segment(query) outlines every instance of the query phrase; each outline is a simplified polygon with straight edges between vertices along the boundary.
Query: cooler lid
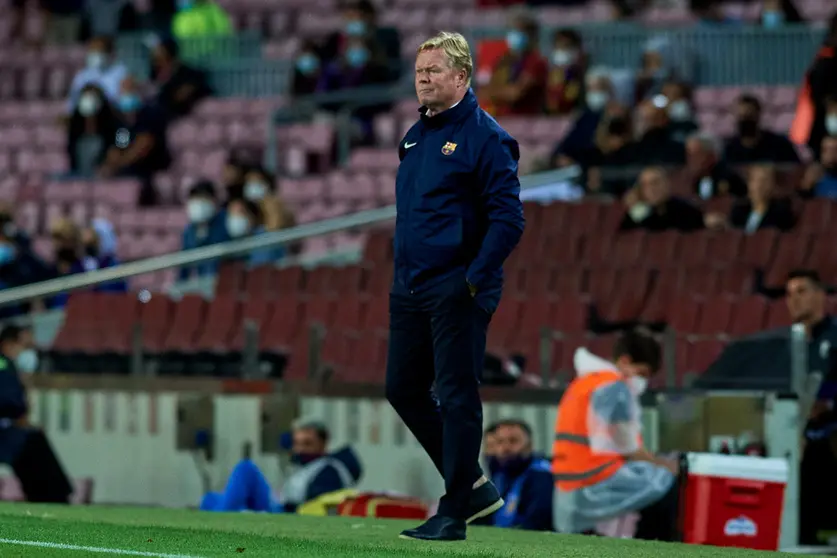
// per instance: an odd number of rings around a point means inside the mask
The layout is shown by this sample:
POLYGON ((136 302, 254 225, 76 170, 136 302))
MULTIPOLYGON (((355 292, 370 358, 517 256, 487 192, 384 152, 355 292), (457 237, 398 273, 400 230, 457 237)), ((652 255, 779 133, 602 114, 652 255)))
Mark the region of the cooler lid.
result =
POLYGON ((786 483, 788 479, 788 465, 786 459, 776 458, 765 458, 750 456, 729 455, 701 453, 688 453, 687 457, 689 474, 718 477, 769 482, 786 483))

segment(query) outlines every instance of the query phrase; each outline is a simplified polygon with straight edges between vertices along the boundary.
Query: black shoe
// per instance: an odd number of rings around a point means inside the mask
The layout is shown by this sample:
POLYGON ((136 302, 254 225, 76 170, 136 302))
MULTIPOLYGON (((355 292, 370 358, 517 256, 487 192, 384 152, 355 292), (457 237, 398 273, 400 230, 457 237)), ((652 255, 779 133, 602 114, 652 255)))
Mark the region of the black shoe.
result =
POLYGON ((503 507, 504 501, 494 484, 489 480, 477 488, 473 489, 471 495, 469 505, 469 516, 466 523, 470 523, 476 520, 488 516, 503 507))
POLYGON ((405 530, 400 534, 400 538, 407 539, 434 541, 457 541, 466 539, 466 522, 463 520, 439 515, 435 515, 417 528, 405 530))

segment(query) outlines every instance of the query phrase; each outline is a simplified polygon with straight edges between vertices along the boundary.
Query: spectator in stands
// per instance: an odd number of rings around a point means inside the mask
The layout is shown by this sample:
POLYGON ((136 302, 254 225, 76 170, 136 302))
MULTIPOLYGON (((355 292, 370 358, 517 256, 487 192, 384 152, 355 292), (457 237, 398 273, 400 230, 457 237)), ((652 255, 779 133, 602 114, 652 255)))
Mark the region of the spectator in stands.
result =
POLYGON ((538 47, 540 26, 533 16, 519 12, 512 18, 511 28, 507 34, 508 51, 492 70, 490 81, 480 92, 480 96, 490 102, 493 114, 497 116, 538 114, 542 112, 547 81, 548 66, 546 61, 540 53, 538 47))
POLYGON ((295 425, 292 435, 291 460, 297 468, 285 481, 279 498, 274 498, 267 480, 255 464, 246 456, 233 470, 223 493, 210 492, 204 495, 199 508, 205 511, 248 511, 293 513, 300 506, 323 495, 350 488, 356 484, 362 475, 362 466, 354 450, 347 446, 333 453, 327 453, 329 433, 326 427, 319 423, 312 422, 295 425))
POLYGON ((665 170, 660 167, 649 167, 641 172, 637 185, 624 197, 627 210, 619 229, 623 231, 642 229, 653 232, 676 230, 683 232, 690 232, 704 228, 704 219, 700 210, 687 201, 671 196, 669 179, 665 170))
POLYGON ((801 15, 792 0, 764 0, 761 13, 761 23, 764 28, 769 29, 776 29, 788 23, 800 23, 804 21, 801 15))
POLYGON ((564 115, 577 108, 584 100, 584 83, 586 67, 586 57, 583 51, 581 36, 573 29, 561 29, 556 32, 553 39, 554 48, 549 59, 550 64, 547 81, 545 106, 547 114, 564 115))
POLYGON ((0 463, 11 465, 29 502, 68 504, 72 486, 45 435, 41 429, 32 427, 28 421, 29 408, 25 386, 19 376, 19 368, 29 368, 33 363, 33 348, 27 344, 23 329, 15 325, 6 325, 0 332, 0 463))
MULTIPOLYGON (((239 198, 230 201, 226 210, 226 230, 230 238, 234 239, 257 235, 265 232, 260 206, 257 202, 239 198)), ((244 257, 248 265, 253 266, 276 263, 284 257, 286 252, 283 246, 254 250, 244 257)))
POLYGON ((837 98, 837 11, 831 17, 824 42, 807 74, 808 81, 810 88, 810 98, 814 107, 814 119, 809 139, 809 145, 817 156, 822 137, 828 134, 835 135, 837 131, 827 131, 826 126, 826 114, 832 114, 837 113, 835 102, 837 98))
MULTIPOLYGON (((211 245, 227 241, 230 237, 227 231, 225 211, 220 211, 217 196, 213 184, 208 181, 200 181, 190 189, 186 209, 189 221, 183 233, 182 249, 187 250, 211 245)), ((193 266, 181 267, 180 272, 180 279, 184 280, 194 276, 212 275, 217 269, 217 262, 206 262, 193 266)))
MULTIPOLYGON (((172 22, 172 32, 178 40, 210 38, 229 36, 234 32, 232 21, 226 11, 215 0, 177 0, 178 11, 172 22)), ((200 50, 205 52, 204 48, 200 50)))
MULTIPOLYGON (((29 238, 14 225, 13 207, 4 203, 0 208, 0 290, 17 287, 51 278, 53 274, 48 265, 32 252, 29 238)), ((0 307, 0 319, 6 318, 28 312, 31 306, 28 302, 16 305, 0 307)))
POLYGON ((162 33, 167 34, 171 32, 172 22, 177 11, 177 0, 149 0, 149 9, 142 16, 144 28, 153 33, 162 33))
MULTIPOLYGON (((90 271, 112 267, 119 263, 117 256, 117 237, 111 222, 103 218, 94 218, 90 226, 82 230, 81 234, 82 252, 83 250, 82 266, 85 271, 90 271)), ((127 282, 123 280, 96 285, 95 292, 127 292, 127 282)))
POLYGON ((732 170, 721 158, 721 143, 716 137, 706 133, 695 133, 688 137, 685 144, 687 159, 687 170, 693 178, 693 189, 699 197, 705 200, 715 197, 728 195, 738 197, 746 196, 747 188, 746 184, 739 174, 732 170))
POLYGON ((368 0, 344 2, 343 13, 344 28, 332 34, 327 39, 320 58, 327 63, 337 60, 344 56, 345 52, 350 46, 351 39, 363 39, 373 54, 373 58, 381 61, 384 71, 385 81, 395 81, 400 77, 402 64, 401 55, 401 41, 398 29, 378 26, 376 5, 368 0))
POLYGON ((69 45, 74 44, 79 40, 82 22, 82 16, 86 0, 39 0, 39 6, 45 18, 45 30, 44 39, 48 44, 61 45, 69 45))
POLYGON ((752 234, 758 230, 769 229, 777 229, 781 231, 788 231, 793 227, 795 220, 790 202, 787 198, 775 198, 775 171, 773 167, 768 165, 755 165, 750 167, 747 185, 747 199, 736 204, 732 207, 729 217, 716 213, 706 215, 706 226, 715 229, 721 229, 729 226, 733 228, 742 230, 747 234, 752 234))
POLYGON ((374 49, 367 39, 351 37, 347 41, 345 49, 340 57, 326 66, 321 75, 317 87, 318 92, 326 92, 384 83, 386 79, 386 69, 380 58, 376 57, 374 49))
POLYGON ((298 97, 309 95, 315 92, 321 77, 321 73, 323 64, 317 51, 316 44, 312 41, 308 40, 302 44, 295 61, 292 85, 292 92, 293 96, 298 97))
POLYGON ((167 121, 164 111, 157 105, 150 103, 144 103, 139 93, 137 83, 130 77, 123 81, 118 107, 120 114, 121 126, 115 135, 113 144, 109 149, 104 162, 99 169, 99 175, 103 177, 121 176, 136 177, 149 184, 153 175, 157 172, 168 168, 171 162, 166 133, 167 121))
POLYGON ((276 196, 276 181, 274 176, 261 166, 253 166, 247 170, 244 179, 243 197, 248 200, 259 203, 266 199, 276 196))
POLYGON ((822 145, 820 161, 811 163, 800 185, 800 194, 805 197, 812 196, 837 199, 837 136, 825 136, 822 140, 822 145))
POLYGON ((204 72, 182 62, 179 56, 179 50, 177 42, 170 38, 165 38, 158 41, 152 49, 152 67, 151 74, 153 82, 157 89, 156 103, 165 110, 169 118, 174 119, 187 115, 192 111, 198 102, 209 96, 212 92, 204 72))
POLYGON ((80 272, 84 270, 81 262, 81 253, 80 232, 78 227, 74 222, 67 218, 60 218, 51 225, 50 233, 54 258, 54 264, 58 275, 67 275, 80 272))
POLYGON ((115 58, 113 39, 107 37, 94 37, 89 43, 85 67, 77 72, 71 84, 66 113, 71 114, 77 107, 82 91, 89 86, 93 86, 101 90, 109 101, 113 103, 118 102, 122 83, 128 74, 127 67, 115 58))
POLYGON ((683 144, 673 139, 677 130, 673 124, 668 111, 668 100, 661 95, 651 100, 644 101, 638 108, 635 124, 638 139, 636 143, 631 145, 627 154, 629 161, 644 165, 658 164, 663 165, 681 165, 685 163, 685 149, 683 144))
POLYGON ((121 123, 115 110, 102 90, 91 84, 82 89, 78 103, 70 116, 68 128, 67 153, 69 159, 71 175, 88 178, 93 177, 104 161, 121 123))
POLYGON ((585 76, 586 91, 584 98, 585 103, 583 110, 575 120, 573 126, 564 138, 558 144, 552 154, 551 160, 554 168, 561 168, 575 164, 579 164, 585 167, 589 165, 596 152, 596 135, 602 121, 603 116, 606 115, 608 106, 612 109, 619 104, 614 99, 613 86, 607 68, 592 68, 585 76))
POLYGON ((646 42, 639 72, 636 77, 635 92, 634 96, 637 101, 648 99, 663 93, 663 86, 670 81, 677 81, 682 83, 693 84, 696 76, 693 57, 689 51, 679 46, 669 38, 663 37, 653 37, 646 42))
POLYGON ((139 29, 139 14, 132 0, 85 0, 84 13, 84 22, 92 36, 115 36, 120 33, 135 31, 139 29))
POLYGON ((698 130, 698 126, 695 120, 694 110, 691 98, 691 90, 687 84, 677 81, 669 81, 663 85, 662 91, 662 95, 666 100, 666 110, 668 114, 672 139, 679 142, 684 142, 689 135, 698 130))
POLYGON ((764 162, 783 163, 799 163, 800 159, 793 145, 788 138, 765 129, 761 127, 762 107, 761 103, 754 95, 744 94, 737 100, 737 134, 726 141, 723 158, 726 162, 734 165, 764 162))
POLYGON ((553 480, 550 463, 533 452, 531 427, 523 421, 515 420, 503 420, 496 425, 494 436, 496 469, 491 473, 491 478, 504 500, 504 505, 491 516, 494 526, 500 527, 547 531, 552 530, 553 480))
POLYGON ((726 15, 721 0, 690 0, 690 8, 693 14, 699 18, 701 24, 712 26, 739 23, 739 21, 726 15))
POLYGON ((640 167, 640 163, 636 158, 635 142, 633 138, 632 121, 630 113, 623 107, 610 108, 611 115, 606 114, 596 132, 596 148, 592 153, 590 160, 591 167, 587 177, 587 192, 594 193, 621 196, 630 188, 640 167))

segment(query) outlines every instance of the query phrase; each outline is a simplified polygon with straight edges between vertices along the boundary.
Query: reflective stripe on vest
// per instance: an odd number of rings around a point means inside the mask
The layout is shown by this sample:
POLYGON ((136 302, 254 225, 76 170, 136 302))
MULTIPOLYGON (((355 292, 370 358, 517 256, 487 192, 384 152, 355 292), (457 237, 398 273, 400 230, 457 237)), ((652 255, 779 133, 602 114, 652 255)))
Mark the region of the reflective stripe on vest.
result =
POLYGON ((599 453, 592 450, 589 435, 588 417, 592 394, 600 387, 618 381, 622 381, 622 376, 616 371, 603 371, 589 374, 575 379, 570 385, 561 400, 556 421, 554 438, 552 471, 557 488, 564 491, 575 490, 596 484, 612 476, 624 462, 624 457, 615 453, 599 453))

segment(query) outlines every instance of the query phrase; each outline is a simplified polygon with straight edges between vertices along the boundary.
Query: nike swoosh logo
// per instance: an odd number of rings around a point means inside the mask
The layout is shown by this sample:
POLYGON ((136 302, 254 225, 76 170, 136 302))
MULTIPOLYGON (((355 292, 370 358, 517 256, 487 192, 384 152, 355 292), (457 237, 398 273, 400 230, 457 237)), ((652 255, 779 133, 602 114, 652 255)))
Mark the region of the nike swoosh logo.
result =
POLYGON ((418 144, 416 143, 418 142, 413 142, 415 143, 405 143, 404 145, 405 149, 408 149, 418 144))

